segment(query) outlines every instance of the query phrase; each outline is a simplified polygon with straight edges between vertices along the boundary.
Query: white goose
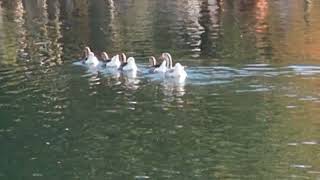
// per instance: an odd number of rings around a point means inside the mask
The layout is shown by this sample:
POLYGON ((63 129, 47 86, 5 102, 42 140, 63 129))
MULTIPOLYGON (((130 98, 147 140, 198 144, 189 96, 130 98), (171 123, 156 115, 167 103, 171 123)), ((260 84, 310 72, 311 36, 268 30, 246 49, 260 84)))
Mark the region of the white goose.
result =
POLYGON ((185 80, 187 76, 187 74, 185 70, 184 69, 184 65, 183 67, 180 63, 176 63, 173 69, 173 71, 167 71, 166 75, 169 77, 178 78, 181 80, 185 80))
POLYGON ((106 66, 112 68, 117 68, 118 69, 121 65, 121 63, 119 59, 119 55, 115 55, 117 56, 113 56, 111 59, 111 61, 106 63, 106 66))
POLYGON ((162 60, 164 61, 160 64, 157 64, 156 59, 154 56, 152 56, 149 58, 150 68, 151 66, 150 72, 154 72, 165 73, 167 70, 166 63, 167 65, 166 60, 162 60))
POLYGON ((105 51, 103 52, 102 52, 100 56, 101 58, 101 64, 100 62, 101 66, 99 67, 103 68, 106 68, 106 64, 111 61, 111 57, 110 59, 109 56, 105 51))
POLYGON ((180 81, 184 81, 186 79, 187 75, 186 71, 184 69, 184 65, 183 67, 180 63, 176 63, 174 67, 172 67, 172 63, 173 64, 171 55, 168 53, 163 53, 162 56, 166 61, 167 63, 167 71, 165 72, 165 76, 171 78, 175 78, 179 79, 179 83, 180 81))
POLYGON ((94 54, 90 49, 89 47, 85 47, 84 54, 85 54, 85 58, 83 62, 84 64, 92 66, 96 66, 100 63, 96 56, 94 54))
POLYGON ((136 71, 138 70, 137 66, 135 62, 135 59, 133 57, 129 57, 126 63, 122 68, 123 71, 136 71))
POLYGON ((101 53, 101 59, 103 63, 107 63, 111 61, 111 59, 110 59, 108 54, 107 54, 105 51, 101 53))
POLYGON ((128 64, 127 59, 125 53, 121 53, 119 56, 119 59, 121 64, 119 68, 119 70, 123 70, 123 66, 124 67, 128 64))

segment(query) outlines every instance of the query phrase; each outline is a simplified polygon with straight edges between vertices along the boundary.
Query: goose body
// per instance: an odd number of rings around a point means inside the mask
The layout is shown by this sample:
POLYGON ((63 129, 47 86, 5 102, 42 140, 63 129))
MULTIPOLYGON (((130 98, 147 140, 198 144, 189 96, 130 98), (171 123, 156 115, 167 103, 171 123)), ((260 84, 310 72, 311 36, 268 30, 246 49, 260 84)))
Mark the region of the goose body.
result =
POLYGON ((102 52, 101 55, 101 68, 105 68, 106 67, 106 63, 109 63, 111 60, 106 52, 102 52))
POLYGON ((122 67, 122 70, 125 71, 137 71, 138 69, 136 65, 135 60, 133 57, 129 57, 126 64, 122 67))
POLYGON ((153 72, 157 72, 164 73, 167 71, 167 64, 165 60, 159 65, 159 67, 154 68, 153 72))
POLYGON ((162 73, 166 72, 167 68, 166 66, 166 62, 164 59, 163 62, 161 64, 157 64, 156 58, 153 56, 152 55, 149 59, 150 67, 151 68, 150 71, 151 73, 158 72, 162 72, 162 73))
POLYGON ((187 73, 185 72, 184 68, 180 63, 176 63, 173 69, 170 70, 165 73, 166 77, 176 78, 185 79, 187 77, 187 73))
POLYGON ((110 59, 109 56, 106 52, 102 52, 101 55, 101 59, 103 63, 107 63, 111 61, 111 57, 110 59))
POLYGON ((92 66, 96 66, 100 63, 96 56, 95 56, 93 52, 92 53, 89 47, 86 47, 84 51, 85 56, 85 60, 83 62, 84 64, 92 66))
POLYGON ((121 53, 119 56, 119 59, 121 64, 119 68, 119 70, 123 70, 124 67, 128 64, 125 53, 121 53))
MULTIPOLYGON (((134 58, 130 57, 126 60, 126 55, 123 53, 114 56, 110 59, 106 52, 101 52, 101 63, 98 59, 90 49, 89 47, 86 47, 84 51, 84 59, 80 63, 87 65, 91 68, 92 67, 97 67, 100 63, 100 66, 114 69, 115 71, 121 70, 126 73, 131 72, 129 73, 134 73, 133 77, 135 77, 138 69, 134 58)), ((150 66, 150 72, 155 73, 163 73, 164 77, 170 79, 178 80, 178 82, 183 82, 187 78, 187 74, 184 67, 180 63, 176 63, 173 68, 172 56, 168 53, 162 53, 160 59, 163 60, 161 64, 157 64, 156 58, 152 56, 149 58, 150 66)))
POLYGON ((168 53, 163 53, 162 56, 166 61, 167 65, 167 69, 165 73, 165 76, 171 78, 175 78, 179 79, 179 83, 180 81, 184 81, 186 79, 187 75, 186 71, 184 69, 184 65, 183 67, 180 63, 176 63, 174 67, 172 67, 173 62, 172 61, 171 55, 168 53))
POLYGON ((115 68, 119 68, 121 65, 121 63, 119 59, 119 55, 115 55, 117 56, 113 56, 110 61, 106 63, 106 67, 115 68))

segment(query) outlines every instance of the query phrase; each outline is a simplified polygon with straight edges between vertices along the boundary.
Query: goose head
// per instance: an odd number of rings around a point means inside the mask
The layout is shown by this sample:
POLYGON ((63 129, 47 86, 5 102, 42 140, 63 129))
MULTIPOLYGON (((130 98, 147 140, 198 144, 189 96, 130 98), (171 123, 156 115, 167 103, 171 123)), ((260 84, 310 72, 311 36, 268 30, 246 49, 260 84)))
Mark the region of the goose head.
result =
POLYGON ((167 62, 168 61, 164 60, 163 61, 160 66, 160 67, 165 68, 166 68, 167 64, 167 62))
POLYGON ((116 55, 111 58, 111 62, 118 62, 116 61, 120 62, 120 60, 119 55, 116 55))
POLYGON ((154 56, 150 56, 149 59, 149 63, 151 68, 152 67, 156 66, 156 58, 154 56))
POLYGON ((158 72, 165 73, 167 71, 166 62, 164 59, 159 67, 154 69, 153 72, 158 72))
POLYGON ((173 61, 172 63, 172 58, 170 54, 168 53, 162 53, 161 57, 167 62, 166 65, 167 63, 167 68, 170 69, 172 69, 172 65, 173 61))
POLYGON ((88 46, 84 48, 84 58, 87 59, 88 58, 91 51, 91 50, 88 46))
POLYGON ((119 56, 120 61, 122 64, 127 63, 127 61, 125 53, 121 53, 119 56))
POLYGON ((101 55, 102 61, 106 61, 109 60, 109 57, 107 53, 106 52, 102 52, 101 55))

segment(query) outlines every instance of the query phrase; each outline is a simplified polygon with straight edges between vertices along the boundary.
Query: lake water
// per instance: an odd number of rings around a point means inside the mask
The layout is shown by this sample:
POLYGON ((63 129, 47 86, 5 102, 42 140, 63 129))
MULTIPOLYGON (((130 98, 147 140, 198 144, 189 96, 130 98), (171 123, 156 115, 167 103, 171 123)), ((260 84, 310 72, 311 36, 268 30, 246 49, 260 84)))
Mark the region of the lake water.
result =
POLYGON ((238 0, 92 0, 0 0, 0 179, 21 180, 30 179, 96 179, 193 179, 320 179, 320 0, 238 0), (123 52, 135 57, 140 71, 146 70, 148 55, 159 56, 161 52, 167 51, 171 53, 175 61, 187 66, 188 77, 185 83, 174 83, 140 72, 135 79, 121 74, 92 73, 85 68, 71 64, 81 56, 82 50, 87 44, 97 53, 104 50, 111 54, 123 52))

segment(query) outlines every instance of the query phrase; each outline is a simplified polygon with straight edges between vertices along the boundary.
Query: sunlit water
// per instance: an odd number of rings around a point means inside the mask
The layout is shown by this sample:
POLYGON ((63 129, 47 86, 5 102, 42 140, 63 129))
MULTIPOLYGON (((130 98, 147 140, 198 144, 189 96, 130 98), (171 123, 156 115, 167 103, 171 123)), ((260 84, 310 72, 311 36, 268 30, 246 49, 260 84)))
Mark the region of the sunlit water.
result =
POLYGON ((271 1, 263 0, 250 1, 188 0, 141 0, 137 1, 127 0, 92 0, 88 1, 56 0, 1 0, 0 23, 0 179, 182 179, 320 179, 320 120, 320 95, 319 91, 320 71, 320 1, 286 0, 271 1), (96 72, 72 63, 78 60, 85 45, 90 45, 95 52, 106 50, 111 54, 126 52, 137 59, 139 70, 136 77, 120 72, 96 72), (171 52, 175 61, 187 66, 188 77, 184 83, 176 83, 147 72, 147 58, 151 55, 159 56, 164 51, 171 52))

